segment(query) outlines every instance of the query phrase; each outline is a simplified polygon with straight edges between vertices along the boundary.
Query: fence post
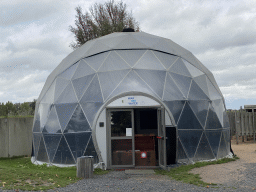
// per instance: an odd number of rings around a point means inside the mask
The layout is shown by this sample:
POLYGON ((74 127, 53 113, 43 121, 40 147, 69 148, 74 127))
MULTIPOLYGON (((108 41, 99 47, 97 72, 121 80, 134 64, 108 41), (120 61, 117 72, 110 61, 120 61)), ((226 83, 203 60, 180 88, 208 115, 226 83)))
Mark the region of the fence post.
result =
POLYGON ((236 144, 238 144, 238 131, 237 128, 238 130, 237 123, 237 111, 235 111, 235 124, 236 138, 236 144))

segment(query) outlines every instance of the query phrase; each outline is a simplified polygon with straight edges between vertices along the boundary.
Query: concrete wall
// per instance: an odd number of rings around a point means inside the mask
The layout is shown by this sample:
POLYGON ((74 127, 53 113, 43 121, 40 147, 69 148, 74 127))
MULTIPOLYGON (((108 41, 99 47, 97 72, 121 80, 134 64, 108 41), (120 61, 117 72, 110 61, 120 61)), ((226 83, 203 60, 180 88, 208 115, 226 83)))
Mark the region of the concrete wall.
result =
POLYGON ((33 117, 26 117, 24 118, 6 118, 8 119, 2 118, 0 120, 0 157, 5 157, 20 156, 25 155, 30 156, 32 151, 32 133, 33 117))

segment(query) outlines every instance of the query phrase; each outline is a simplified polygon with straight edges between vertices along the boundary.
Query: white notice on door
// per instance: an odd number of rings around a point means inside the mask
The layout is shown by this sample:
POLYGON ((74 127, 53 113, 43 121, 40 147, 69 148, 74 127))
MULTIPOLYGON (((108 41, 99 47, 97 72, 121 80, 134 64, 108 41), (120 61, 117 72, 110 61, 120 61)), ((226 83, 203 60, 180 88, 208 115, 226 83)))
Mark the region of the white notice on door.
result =
POLYGON ((126 128, 126 136, 132 136, 132 128, 126 128))

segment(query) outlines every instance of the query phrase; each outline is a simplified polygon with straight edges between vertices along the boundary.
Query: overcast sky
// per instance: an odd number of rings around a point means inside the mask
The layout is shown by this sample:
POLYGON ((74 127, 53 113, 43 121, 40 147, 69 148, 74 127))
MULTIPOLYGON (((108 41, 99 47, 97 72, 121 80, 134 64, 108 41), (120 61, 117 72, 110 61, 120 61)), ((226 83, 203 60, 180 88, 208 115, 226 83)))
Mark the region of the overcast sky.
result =
MULTIPOLYGON (((252 0, 214 0, 216 1, 199 0, 124 0, 129 10, 132 10, 134 18, 140 23, 140 28, 144 32, 170 39, 192 52, 213 74, 224 96, 227 109, 236 109, 246 104, 256 104, 256 1, 252 0)), ((75 14, 75 7, 80 5, 84 11, 96 2, 101 3, 106 2, 101 0, 43 0, 39 1, 29 0, 0 0, 0 102, 12 101, 13 103, 31 101, 37 99, 48 76, 53 70, 67 55, 73 51, 68 45, 74 40, 74 36, 68 29, 70 25, 74 26, 75 14)))

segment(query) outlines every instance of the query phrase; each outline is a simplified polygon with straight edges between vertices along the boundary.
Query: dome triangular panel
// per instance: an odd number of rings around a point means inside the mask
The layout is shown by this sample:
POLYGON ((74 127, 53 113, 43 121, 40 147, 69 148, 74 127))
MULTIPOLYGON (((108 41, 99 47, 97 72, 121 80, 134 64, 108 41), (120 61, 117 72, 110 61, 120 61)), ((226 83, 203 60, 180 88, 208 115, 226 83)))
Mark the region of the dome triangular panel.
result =
POLYGON ((76 70, 74 76, 73 74, 72 80, 75 79, 85 76, 90 75, 95 73, 96 71, 89 66, 84 60, 81 60, 78 64, 78 66, 76 70))
POLYGON ((102 64, 106 58, 109 54, 111 52, 103 52, 105 53, 101 53, 93 56, 88 57, 84 59, 86 63, 87 63, 96 71, 98 71, 99 68, 102 64))
POLYGON ((217 154, 218 152, 219 146, 221 135, 221 130, 206 130, 205 133, 211 146, 213 152, 216 158, 217 158, 217 154))
POLYGON ((204 133, 203 133, 200 141, 195 155, 194 160, 200 161, 205 160, 213 159, 215 158, 212 151, 208 141, 204 133))
POLYGON ((51 110, 48 118, 47 123, 46 123, 44 128, 46 129, 47 133, 61 133, 61 129, 58 119, 57 113, 55 107, 53 106, 51 110))
POLYGON ((57 148, 59 145, 59 144, 62 134, 44 134, 44 138, 46 147, 49 157, 50 162, 52 162, 54 156, 56 152, 57 148))
POLYGON ((180 58, 178 58, 172 65, 168 71, 171 72, 179 74, 185 76, 191 77, 191 75, 185 65, 182 59, 180 58))
POLYGON ((132 68, 136 63, 142 56, 146 51, 147 50, 116 50, 116 53, 121 56, 121 58, 127 62, 132 68))
POLYGON ((179 57, 172 55, 164 53, 157 51, 153 51, 153 52, 156 56, 161 62, 165 67, 167 69, 167 71, 170 67, 179 57))
POLYGON ((77 103, 78 101, 77 97, 76 96, 75 92, 71 83, 72 82, 70 82, 65 89, 58 98, 55 102, 55 104, 64 103, 77 103))

